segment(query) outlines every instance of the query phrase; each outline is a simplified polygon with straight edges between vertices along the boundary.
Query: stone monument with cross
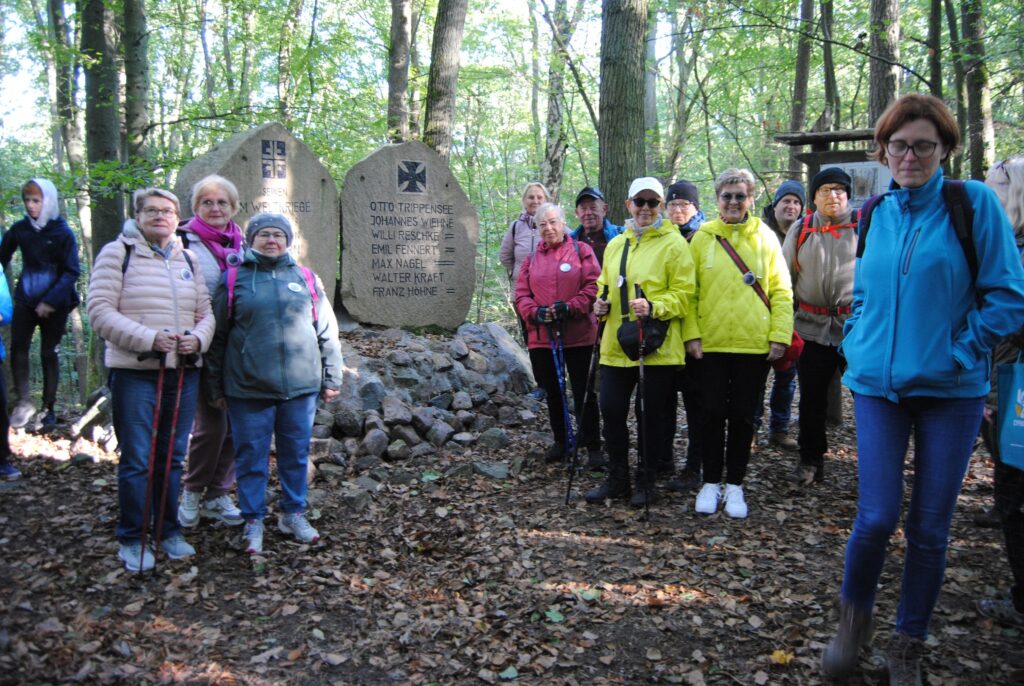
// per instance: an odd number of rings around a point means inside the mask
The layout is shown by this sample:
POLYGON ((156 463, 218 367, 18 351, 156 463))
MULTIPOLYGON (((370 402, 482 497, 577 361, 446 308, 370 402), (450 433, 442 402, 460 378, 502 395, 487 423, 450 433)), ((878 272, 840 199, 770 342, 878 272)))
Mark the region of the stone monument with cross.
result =
POLYGON ((453 330, 465 321, 471 303, 475 282, 475 263, 478 228, 477 213, 446 164, 434 151, 420 141, 384 146, 357 164, 346 174, 341 196, 342 218, 342 250, 341 301, 350 315, 360 322, 399 327, 434 325, 453 330))
POLYGON ((174 191, 180 199, 183 219, 191 216, 191 189, 194 183, 210 174, 219 174, 235 184, 240 194, 240 209, 234 220, 244 229, 248 219, 258 212, 274 212, 286 215, 296 228, 291 252, 300 263, 314 270, 323 282, 326 295, 333 301, 339 265, 339 208, 336 182, 314 153, 278 123, 269 123, 229 138, 186 165, 179 174, 174 191))

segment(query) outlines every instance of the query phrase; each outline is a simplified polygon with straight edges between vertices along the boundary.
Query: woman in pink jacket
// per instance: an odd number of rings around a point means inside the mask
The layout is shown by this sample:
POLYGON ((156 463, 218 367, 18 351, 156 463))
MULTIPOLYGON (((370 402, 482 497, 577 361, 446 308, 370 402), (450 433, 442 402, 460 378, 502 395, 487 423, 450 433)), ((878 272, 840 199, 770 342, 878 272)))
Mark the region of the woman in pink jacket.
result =
POLYGON ((560 348, 571 384, 577 418, 584 420, 576 444, 588 447, 588 452, 600 451, 600 431, 596 398, 591 394, 586 407, 582 407, 593 345, 597 335, 597 321, 591 310, 596 296, 596 283, 601 268, 590 246, 573 240, 566 232, 564 211, 554 203, 541 204, 534 217, 541 238, 534 252, 523 260, 515 290, 515 304, 518 314, 526 324, 527 344, 536 381, 546 391, 550 422, 555 442, 547 456, 548 462, 562 459, 567 449, 566 415, 556 367, 556 351, 560 348), (552 334, 556 343, 552 347, 552 334))

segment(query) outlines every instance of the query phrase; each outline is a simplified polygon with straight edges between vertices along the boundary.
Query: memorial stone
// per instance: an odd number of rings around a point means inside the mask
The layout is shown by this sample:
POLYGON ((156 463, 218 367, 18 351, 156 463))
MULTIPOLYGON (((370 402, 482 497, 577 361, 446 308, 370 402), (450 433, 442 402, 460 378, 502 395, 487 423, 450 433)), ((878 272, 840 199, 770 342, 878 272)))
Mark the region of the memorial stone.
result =
POLYGON ((326 295, 333 302, 337 282, 340 222, 336 182, 312 151, 277 123, 269 123, 230 138, 188 164, 180 172, 174 190, 181 202, 182 217, 191 216, 191 187, 197 181, 210 174, 218 174, 233 182, 239 190, 240 208, 234 219, 243 229, 250 216, 260 212, 275 212, 286 215, 294 224, 295 236, 290 252, 300 263, 314 270, 323 282, 326 295))
POLYGON ((342 256, 341 299, 349 314, 360 322, 391 326, 438 326, 453 330, 464 322, 472 301, 475 278, 475 263, 478 223, 476 211, 446 165, 436 153, 420 141, 385 146, 354 166, 346 175, 341 196, 342 218, 342 256))

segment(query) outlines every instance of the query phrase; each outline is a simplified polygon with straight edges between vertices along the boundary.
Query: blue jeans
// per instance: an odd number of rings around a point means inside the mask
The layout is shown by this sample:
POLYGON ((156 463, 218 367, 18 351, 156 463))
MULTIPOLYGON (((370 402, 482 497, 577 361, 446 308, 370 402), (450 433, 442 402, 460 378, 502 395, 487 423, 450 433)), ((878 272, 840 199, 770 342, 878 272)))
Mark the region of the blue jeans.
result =
POLYGON ((981 421, 984 398, 908 398, 897 404, 880 397, 855 394, 854 405, 857 427, 859 481, 858 510, 846 551, 842 599, 855 607, 870 610, 874 605, 877 584, 885 561, 888 542, 899 521, 903 491, 904 463, 910 435, 914 431, 915 447, 913 486, 905 523, 906 552, 895 630, 915 638, 926 639, 929 621, 943 581, 951 519, 981 421))
POLYGON ((287 514, 304 512, 306 507, 308 452, 318 394, 312 393, 288 400, 227 398, 228 410, 236 452, 235 461, 239 506, 243 517, 247 520, 264 518, 267 512, 265 493, 269 477, 269 455, 272 435, 275 439, 278 475, 282 493, 280 505, 282 511, 287 514))
MULTIPOLYGON (((788 432, 791 420, 792 404, 795 392, 797 373, 797 366, 795 362, 790 368, 783 372, 773 371, 774 379, 769 404, 771 412, 769 429, 771 433, 784 433, 788 432)), ((761 387, 753 420, 755 432, 760 429, 764 410, 764 402, 765 388, 761 387)))
MULTIPOLYGON (((115 530, 120 543, 139 543, 141 535, 152 431, 154 424, 158 371, 121 369, 112 369, 108 380, 111 394, 113 424, 120 448, 118 473, 119 520, 115 530)), ((171 465, 161 532, 164 541, 179 532, 177 513, 181 475, 198 396, 199 371, 187 368, 183 376, 171 465)), ((164 374, 151 497, 148 540, 152 540, 158 519, 175 402, 178 370, 168 369, 164 374)))

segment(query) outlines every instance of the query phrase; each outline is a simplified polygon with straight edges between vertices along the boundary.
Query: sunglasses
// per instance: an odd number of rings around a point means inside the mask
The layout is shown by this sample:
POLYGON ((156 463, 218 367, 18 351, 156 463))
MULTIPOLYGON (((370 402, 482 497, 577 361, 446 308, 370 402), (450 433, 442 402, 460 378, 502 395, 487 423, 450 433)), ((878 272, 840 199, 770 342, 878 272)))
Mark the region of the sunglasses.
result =
POLYGON ((747 201, 748 195, 743 193, 731 193, 727 192, 719 194, 719 198, 727 202, 731 202, 735 200, 737 202, 742 202, 747 201))
POLYGON ((646 206, 652 209, 656 208, 661 202, 661 200, 657 198, 632 198, 631 201, 638 209, 646 206))

